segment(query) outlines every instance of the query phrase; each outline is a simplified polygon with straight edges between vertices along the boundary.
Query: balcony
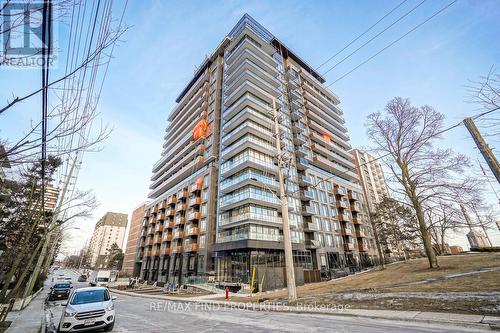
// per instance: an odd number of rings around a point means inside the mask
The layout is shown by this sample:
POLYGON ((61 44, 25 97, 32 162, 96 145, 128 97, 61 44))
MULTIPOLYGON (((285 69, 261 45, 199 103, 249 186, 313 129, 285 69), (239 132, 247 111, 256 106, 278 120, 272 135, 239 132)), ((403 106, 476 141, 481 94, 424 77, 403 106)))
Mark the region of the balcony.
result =
POLYGON ((345 200, 341 200, 336 202, 337 206, 337 208, 342 208, 347 209, 349 207, 349 203, 345 200))
POLYGON ((170 216, 168 217, 174 216, 176 211, 174 210, 176 209, 171 208, 173 209, 168 209, 166 212, 166 216, 170 216))
POLYGON ((303 201, 307 201, 314 200, 314 196, 312 192, 307 190, 302 190, 304 191, 300 191, 300 199, 303 201))
POLYGON ((343 187, 341 187, 337 185, 335 185, 334 190, 334 192, 336 195, 343 196, 347 195, 347 192, 345 188, 343 187))
POLYGON ((154 244, 161 244, 162 242, 162 236, 158 236, 154 237, 154 244))
POLYGON ((185 217, 181 216, 180 217, 179 215, 174 218, 174 225, 183 225, 185 222, 185 217))
POLYGON ((299 179, 299 185, 304 186, 312 186, 313 184, 312 178, 310 176, 302 175, 299 179))
POLYGON ((190 221, 195 220, 199 220, 200 218, 200 212, 195 211, 192 211, 188 212, 187 216, 187 220, 190 221))
POLYGON ((315 210, 312 206, 307 205, 303 207, 302 214, 307 216, 316 215, 316 211, 315 210))
POLYGON ((147 237, 147 230, 146 229, 141 232, 141 237, 147 237))
POLYGON ((365 238, 366 236, 366 235, 363 230, 356 230, 356 237, 359 238, 365 238))
POLYGON ((158 250, 154 250, 153 253, 154 256, 159 257, 161 253, 160 250, 161 249, 156 249, 158 250))
POLYGON ((163 242, 167 242, 172 241, 173 237, 174 236, 170 233, 165 233, 163 236, 163 242))
POLYGON ((192 243, 188 244, 185 244, 184 248, 184 252, 194 252, 198 251, 199 247, 197 243, 192 243))
POLYGON ((304 158, 301 157, 297 159, 297 163, 296 166, 297 170, 302 170, 302 171, 308 168, 309 164, 308 160, 304 158))
POLYGON ((178 199, 182 199, 187 197, 188 193, 187 190, 184 189, 179 191, 178 190, 176 198, 178 199))
POLYGON ((199 228, 197 227, 188 227, 187 229, 186 227, 185 234, 187 236, 198 236, 199 232, 199 228))
POLYGON ((351 229, 343 228, 342 229, 342 235, 345 236, 352 236, 353 234, 352 230, 351 229))
POLYGON ((361 199, 361 195, 357 192, 355 192, 351 190, 348 191, 348 196, 350 200, 355 201, 360 201, 361 199))
POLYGON ((175 205, 177 201, 177 199, 175 195, 172 195, 168 197, 167 202, 168 205, 175 205))
POLYGON ((152 240, 151 238, 146 241, 146 246, 152 246, 153 244, 153 238, 152 240))
POLYGON ((317 248, 321 246, 320 242, 316 240, 306 240, 305 242, 305 246, 308 248, 317 248))
POLYGON ((165 212, 161 212, 158 216, 158 220, 164 221, 166 216, 165 212))
POLYGON ((172 252, 171 253, 171 248, 165 248, 163 252, 164 255, 166 256, 170 256, 172 252))
POLYGON ((308 144, 308 140, 305 136, 301 134, 298 134, 293 137, 294 141, 294 143, 298 145, 306 145, 308 144))
POLYGON ((153 213, 157 213, 158 211, 158 204, 157 204, 154 206, 153 213))
POLYGON ((148 226, 147 232, 148 237, 149 235, 153 235, 154 233, 154 227, 150 226, 149 228, 148 226))
POLYGON ((178 246, 174 247, 171 249, 171 253, 182 253, 183 249, 183 247, 181 246, 178 246))
POLYGON ((350 243, 344 243, 344 250, 347 251, 353 251, 355 249, 355 245, 350 243))
MULTIPOLYGON (((318 167, 319 167, 338 176, 346 178, 350 180, 355 181, 360 180, 357 174, 351 171, 345 167, 336 162, 331 161, 321 155, 315 154, 313 157, 312 163, 318 167)), ((346 195, 347 193, 343 194, 346 195)))
POLYGON ((184 231, 179 230, 175 230, 173 233, 173 239, 180 239, 184 238, 185 234, 184 231))
POLYGON ((188 203, 188 204, 190 207, 197 206, 201 205, 201 197, 190 197, 188 203))
POLYGON ((319 229, 317 225, 315 224, 317 223, 307 223, 307 230, 312 231, 319 231, 319 229))
POLYGON ((229 159, 234 156, 246 149, 251 148, 265 154, 276 156, 276 149, 273 145, 266 141, 250 134, 247 134, 230 145, 226 148, 221 151, 221 155, 222 155, 224 159, 229 159))
POLYGON ((161 203, 161 209, 166 209, 168 205, 166 200, 163 200, 161 203))
POLYGON ((177 204, 176 208, 176 212, 179 212, 187 210, 187 205, 185 204, 177 204))
POLYGON ((273 174, 277 174, 277 167, 274 163, 253 157, 254 156, 245 156, 236 161, 227 161, 221 165, 221 173, 223 177, 227 177, 240 171, 248 167, 250 167, 266 172, 272 172, 273 174))
POLYGON ((339 219, 343 222, 349 222, 351 219, 349 215, 347 214, 339 214, 339 219))
POLYGON ((152 251, 150 250, 146 250, 144 253, 144 257, 148 258, 146 257, 151 257, 152 253, 152 251))
POLYGON ((201 183, 199 184, 191 184, 189 187, 189 192, 191 193, 199 191, 201 191, 203 187, 203 184, 201 183))
POLYGON ((367 252, 368 250, 366 245, 360 242, 358 244, 358 251, 361 252, 367 252))
POLYGON ((170 229, 172 229, 174 227, 175 223, 173 220, 169 220, 165 225, 165 228, 170 229))
POLYGON ((218 223, 219 227, 223 228, 228 227, 234 227, 235 224, 242 224, 251 221, 265 222, 269 224, 282 225, 282 218, 277 216, 273 216, 258 214, 252 212, 248 212, 243 214, 235 215, 229 218, 223 218, 219 219, 218 223))
POLYGON ((360 212, 361 210, 361 204, 357 201, 352 204, 351 205, 351 211, 356 212, 360 212))
POLYGON ((163 232, 164 227, 163 224, 160 223, 156 225, 155 229, 155 233, 162 232, 163 232))
POLYGON ((361 216, 355 216, 359 214, 357 214, 355 215, 354 214, 352 220, 354 224, 361 225, 363 224, 363 220, 361 216))

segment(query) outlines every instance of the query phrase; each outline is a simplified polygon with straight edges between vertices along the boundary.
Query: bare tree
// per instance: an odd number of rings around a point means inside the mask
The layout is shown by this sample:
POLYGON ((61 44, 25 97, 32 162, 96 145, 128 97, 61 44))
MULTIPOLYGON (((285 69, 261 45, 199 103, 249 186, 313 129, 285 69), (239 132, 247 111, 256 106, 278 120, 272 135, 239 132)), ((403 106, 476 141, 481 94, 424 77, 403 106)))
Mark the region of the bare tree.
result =
MULTIPOLYGON (((472 80, 468 86, 469 92, 468 101, 478 105, 485 111, 493 110, 500 108, 500 74, 496 73, 493 66, 486 75, 480 76, 478 80, 472 80)), ((497 111, 496 115, 492 114, 479 120, 485 132, 481 134, 485 137, 489 137, 492 141, 499 141, 500 135, 500 118, 497 111)))
POLYGON ((425 206, 428 201, 440 197, 445 189, 458 189, 469 186, 469 180, 454 180, 458 174, 463 173, 464 169, 470 165, 469 160, 465 155, 455 154, 452 150, 435 148, 433 143, 441 136, 443 125, 443 115, 427 105, 418 108, 411 105, 408 99, 397 97, 388 102, 384 113, 377 112, 369 115, 367 122, 367 133, 373 144, 375 152, 383 156, 382 160, 391 171, 390 181, 396 182, 399 186, 397 190, 402 197, 415 211, 417 225, 430 268, 438 267, 437 257, 432 247, 432 242, 425 216, 425 206))

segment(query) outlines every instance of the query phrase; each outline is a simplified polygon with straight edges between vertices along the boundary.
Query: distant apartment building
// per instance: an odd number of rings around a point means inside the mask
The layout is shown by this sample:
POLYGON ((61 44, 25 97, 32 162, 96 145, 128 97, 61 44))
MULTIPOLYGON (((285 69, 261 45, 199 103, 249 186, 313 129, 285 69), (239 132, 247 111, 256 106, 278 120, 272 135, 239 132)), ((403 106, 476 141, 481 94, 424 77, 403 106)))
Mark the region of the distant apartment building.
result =
POLYGON ((109 260, 109 249, 115 242, 122 250, 128 219, 127 214, 110 212, 107 212, 97 223, 90 241, 88 250, 90 263, 91 267, 98 268, 106 268, 109 260))
POLYGON ((284 168, 294 260, 298 282, 308 282, 315 276, 333 276, 371 265, 377 260, 372 230, 364 213, 363 191, 357 174, 349 169, 354 167, 349 139, 338 97, 324 86, 325 79, 249 15, 245 14, 232 30, 203 62, 176 100, 177 104, 169 116, 161 158, 153 167, 149 197, 152 201, 146 206, 138 256, 142 258, 141 277, 149 281, 184 283, 197 276, 210 276, 218 281, 248 283, 255 267, 258 279, 266 275, 264 288, 282 287, 284 283, 284 256, 282 216, 278 194, 276 139, 280 140, 284 158, 287 162, 284 168), (276 129, 275 118, 279 123, 276 129))
POLYGON ((384 174, 380 163, 373 156, 366 152, 354 148, 351 152, 354 158, 354 162, 358 168, 356 169, 367 201, 367 207, 370 212, 374 212, 376 205, 381 202, 384 196, 388 196, 388 189, 384 174))
POLYGON ((134 276, 138 276, 140 271, 141 260, 138 256, 137 250, 139 245, 140 235, 144 218, 144 214, 145 208, 147 203, 143 203, 135 208, 132 213, 130 222, 130 226, 126 245, 124 259, 122 267, 122 273, 128 275, 134 276))
POLYGON ((49 185, 45 187, 45 198, 44 202, 45 210, 48 211, 54 211, 56 207, 58 198, 59 196, 59 188, 49 185))

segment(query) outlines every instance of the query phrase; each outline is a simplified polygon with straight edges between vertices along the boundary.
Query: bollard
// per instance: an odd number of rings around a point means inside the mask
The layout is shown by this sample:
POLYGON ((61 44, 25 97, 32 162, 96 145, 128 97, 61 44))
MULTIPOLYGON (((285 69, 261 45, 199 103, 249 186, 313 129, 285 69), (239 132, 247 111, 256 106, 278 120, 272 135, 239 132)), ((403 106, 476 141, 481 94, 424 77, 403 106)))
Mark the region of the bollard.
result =
POLYGON ((225 294, 225 299, 228 299, 229 297, 229 289, 226 285, 225 291, 226 295, 225 294))

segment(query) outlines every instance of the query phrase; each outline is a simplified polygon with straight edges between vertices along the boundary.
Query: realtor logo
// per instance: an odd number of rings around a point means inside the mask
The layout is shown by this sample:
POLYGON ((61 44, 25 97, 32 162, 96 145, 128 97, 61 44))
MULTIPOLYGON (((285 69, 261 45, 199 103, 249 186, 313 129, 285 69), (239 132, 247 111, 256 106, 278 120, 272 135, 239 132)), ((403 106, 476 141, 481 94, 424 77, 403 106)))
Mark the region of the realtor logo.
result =
POLYGON ((42 31, 43 1, 14 1, 4 0, 0 2, 0 38, 2 42, 0 49, 0 66, 25 67, 37 68, 43 64, 42 51, 49 52, 49 66, 53 66, 55 61, 53 39, 54 41, 52 22, 49 22, 51 35, 45 38, 50 41, 50 45, 45 45, 42 41, 42 31))

